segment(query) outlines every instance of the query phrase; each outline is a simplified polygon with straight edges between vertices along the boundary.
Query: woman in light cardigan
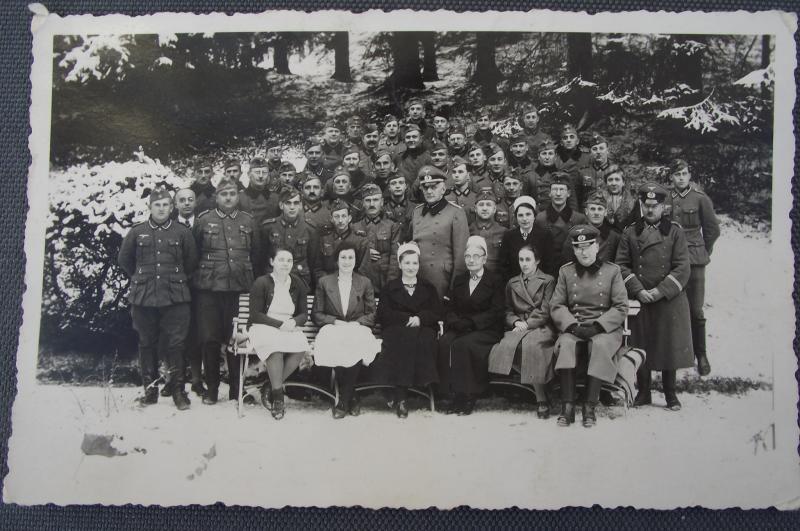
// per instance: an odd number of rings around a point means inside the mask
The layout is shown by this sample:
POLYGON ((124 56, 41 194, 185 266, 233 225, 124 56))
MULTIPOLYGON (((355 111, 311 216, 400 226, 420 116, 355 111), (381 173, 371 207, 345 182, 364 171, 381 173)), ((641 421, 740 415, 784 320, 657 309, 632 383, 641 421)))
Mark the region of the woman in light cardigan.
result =
POLYGON ((304 281, 291 273, 293 262, 293 255, 288 249, 276 248, 274 257, 270 258, 272 272, 257 278, 251 289, 249 302, 250 312, 248 333, 254 349, 261 360, 265 362, 271 389, 272 416, 276 419, 283 418, 285 411, 284 402, 283 385, 286 380, 298 367, 310 349, 307 339, 299 328, 307 321, 307 289, 304 281))

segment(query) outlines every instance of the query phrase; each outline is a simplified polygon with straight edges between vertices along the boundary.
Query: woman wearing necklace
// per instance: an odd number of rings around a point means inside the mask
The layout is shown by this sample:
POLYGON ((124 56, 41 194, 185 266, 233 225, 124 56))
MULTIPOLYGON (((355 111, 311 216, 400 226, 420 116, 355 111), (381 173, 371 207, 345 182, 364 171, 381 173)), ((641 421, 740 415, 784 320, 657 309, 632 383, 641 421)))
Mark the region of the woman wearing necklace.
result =
POLYGON ((513 366, 518 368, 521 374, 520 381, 524 384, 533 385, 537 400, 537 416, 542 419, 549 418, 550 407, 546 391, 547 384, 555 375, 553 365, 553 352, 556 335, 550 316, 550 302, 555 286, 555 279, 538 268, 539 260, 531 246, 525 245, 519 250, 518 259, 521 272, 509 280, 505 288, 506 308, 505 317, 506 333, 502 340, 492 348, 489 359, 489 371, 493 373, 509 375, 513 366))
POLYGON ((256 279, 251 289, 249 302, 250 312, 248 334, 255 351, 261 360, 265 362, 269 380, 264 386, 270 386, 271 413, 274 419, 282 419, 285 412, 283 385, 290 375, 296 370, 310 350, 308 342, 300 328, 307 320, 307 290, 305 282, 298 276, 291 274, 294 259, 290 250, 283 248, 276 248, 274 257, 270 258, 272 272, 256 279))
POLYGON ((441 303, 435 287, 428 281, 418 277, 420 249, 414 241, 400 245, 397 254, 402 278, 390 280, 384 288, 377 310, 377 320, 381 324, 383 337, 382 350, 372 367, 372 377, 376 382, 395 386, 394 403, 398 418, 406 418, 408 414, 406 399, 409 386, 425 386, 438 382, 436 367, 436 338, 441 311, 441 303))
POLYGON ((334 405, 333 414, 334 419, 344 418, 348 413, 353 416, 360 415, 360 407, 353 391, 363 363, 369 365, 381 348, 380 343, 374 336, 371 329, 375 321, 375 300, 372 284, 367 277, 353 272, 356 262, 356 246, 344 240, 336 250, 338 272, 324 276, 318 281, 312 314, 313 321, 321 327, 315 342, 314 357, 316 365, 334 368, 340 392, 339 401, 334 405))
POLYGON ((501 277, 484 268, 487 257, 487 244, 483 237, 471 236, 467 241, 464 257, 467 271, 454 279, 453 286, 445 303, 445 333, 439 341, 438 350, 438 365, 441 391, 453 397, 452 405, 447 412, 468 415, 472 413, 477 396, 488 387, 488 357, 493 346, 500 340, 503 330, 502 320, 504 309, 504 293, 501 277))
POLYGON ((520 274, 520 265, 518 259, 519 250, 526 245, 534 249, 540 261, 546 258, 539 254, 539 250, 549 248, 546 244, 550 234, 533 226, 536 213, 536 202, 531 196, 521 196, 514 201, 512 208, 518 226, 505 232, 502 238, 499 254, 500 273, 505 281, 520 274))

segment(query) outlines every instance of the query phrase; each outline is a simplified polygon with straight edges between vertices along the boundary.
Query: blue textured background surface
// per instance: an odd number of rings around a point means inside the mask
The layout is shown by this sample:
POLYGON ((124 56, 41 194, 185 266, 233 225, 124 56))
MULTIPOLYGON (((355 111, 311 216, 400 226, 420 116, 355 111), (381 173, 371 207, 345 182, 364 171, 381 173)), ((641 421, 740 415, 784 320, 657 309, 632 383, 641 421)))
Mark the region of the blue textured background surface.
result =
MULTIPOLYGON (((589 509, 565 509, 558 511, 481 511, 464 508, 444 512, 431 509, 422 511, 347 509, 299 509, 267 510, 239 507, 199 506, 165 509, 136 506, 112 507, 91 506, 62 508, 50 506, 28 508, 2 504, 0 508, 0 529, 187 528, 324 528, 328 529, 373 528, 532 528, 630 528, 669 529, 692 528, 796 529, 800 527, 800 514, 768 510, 756 511, 687 509, 675 511, 637 511, 627 508, 613 510, 589 509)), ((8 441, 11 433, 10 412, 15 390, 15 357, 22 314, 20 307, 24 284, 24 226, 27 209, 26 176, 30 160, 27 147, 31 56, 30 14, 25 1, 9 0, 0 5, 0 168, 4 206, 0 212, 0 292, 6 302, 0 313, 0 476, 6 476, 8 441)), ((647 2, 628 0, 572 1, 512 1, 491 3, 482 1, 406 2, 283 0, 269 2, 196 0, 191 2, 174 0, 77 0, 43 2, 50 11, 61 15, 91 13, 98 15, 112 13, 139 15, 162 11, 225 12, 258 12, 268 8, 368 10, 373 8, 396 9, 403 8, 469 10, 523 10, 542 8, 596 12, 650 9, 675 11, 700 10, 777 9, 796 12, 800 10, 800 1, 761 2, 754 0, 678 1, 647 2)), ((796 251, 800 232, 797 214, 792 212, 792 244, 796 251)), ((796 148, 795 167, 797 172, 800 149, 796 148)), ((797 307, 798 293, 795 288, 794 299, 797 307)), ((798 112, 795 106, 794 117, 797 124, 798 112)))

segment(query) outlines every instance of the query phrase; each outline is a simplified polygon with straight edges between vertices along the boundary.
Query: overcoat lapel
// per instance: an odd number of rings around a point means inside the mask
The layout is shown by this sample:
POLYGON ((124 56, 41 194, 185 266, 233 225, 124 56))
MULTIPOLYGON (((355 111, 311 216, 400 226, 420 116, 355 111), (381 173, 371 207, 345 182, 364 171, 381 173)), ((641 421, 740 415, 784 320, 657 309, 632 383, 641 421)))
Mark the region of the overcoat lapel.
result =
POLYGON ((640 251, 641 252, 650 247, 662 243, 664 238, 659 230, 655 227, 651 229, 646 227, 637 238, 640 251))
MULTIPOLYGON (((531 296, 523 281, 522 277, 523 276, 519 275, 512 278, 510 282, 512 291, 521 299, 530 305, 533 305, 533 301, 531 296)), ((535 276, 530 282, 536 282, 535 276)))

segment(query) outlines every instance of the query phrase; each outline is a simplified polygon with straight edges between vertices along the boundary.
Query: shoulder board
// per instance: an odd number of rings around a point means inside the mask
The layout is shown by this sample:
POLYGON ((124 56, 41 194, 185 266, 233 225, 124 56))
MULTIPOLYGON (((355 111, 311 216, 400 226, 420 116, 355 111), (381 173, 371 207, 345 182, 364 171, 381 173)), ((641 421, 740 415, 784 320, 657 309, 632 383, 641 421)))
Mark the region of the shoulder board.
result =
POLYGON ((459 209, 461 209, 463 208, 459 205, 453 202, 448 200, 448 203, 453 206, 459 209))
POLYGON ((682 228, 682 226, 679 222, 672 220, 671 219, 671 224, 676 226, 680 228, 682 228))
POLYGON ((414 210, 419 209, 423 207, 423 204, 418 204, 413 208, 416 209, 414 210))
POLYGON ((353 233, 358 236, 365 237, 367 236, 367 232, 361 229, 353 229, 353 233))
POLYGON ((612 266, 617 269, 620 269, 620 266, 614 262, 608 261, 604 261, 603 264, 603 266, 610 265, 608 266, 612 266))
POLYGON ((206 210, 196 215, 197 220, 198 219, 206 215, 213 210, 210 209, 208 210, 206 210))
POLYGON ((248 217, 252 218, 253 216, 249 211, 243 210, 239 210, 239 213, 247 216, 248 217))
POLYGON ((278 218, 274 217, 272 218, 268 218, 264 219, 261 223, 262 226, 265 225, 271 224, 276 222, 278 218))
POLYGON ((559 271, 566 268, 574 266, 574 262, 572 261, 570 261, 566 263, 559 268, 559 271))
POLYGON ((144 225, 146 222, 147 224, 147 220, 144 220, 133 224, 131 227, 131 229, 144 225))

